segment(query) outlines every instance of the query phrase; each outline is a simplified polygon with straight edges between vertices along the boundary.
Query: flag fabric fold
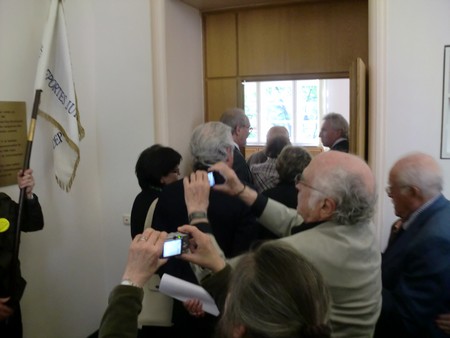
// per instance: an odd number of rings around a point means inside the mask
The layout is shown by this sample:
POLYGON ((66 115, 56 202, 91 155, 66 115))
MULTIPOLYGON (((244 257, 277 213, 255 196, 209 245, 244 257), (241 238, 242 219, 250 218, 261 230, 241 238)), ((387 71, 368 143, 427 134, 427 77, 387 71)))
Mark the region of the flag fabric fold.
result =
POLYGON ((48 19, 44 32, 35 85, 35 90, 42 90, 39 108, 39 115, 52 124, 53 128, 51 139, 53 153, 55 178, 60 187, 66 191, 70 191, 80 159, 79 143, 84 136, 84 130, 81 124, 72 72, 68 40, 64 15, 63 6, 60 0, 52 0, 48 19))

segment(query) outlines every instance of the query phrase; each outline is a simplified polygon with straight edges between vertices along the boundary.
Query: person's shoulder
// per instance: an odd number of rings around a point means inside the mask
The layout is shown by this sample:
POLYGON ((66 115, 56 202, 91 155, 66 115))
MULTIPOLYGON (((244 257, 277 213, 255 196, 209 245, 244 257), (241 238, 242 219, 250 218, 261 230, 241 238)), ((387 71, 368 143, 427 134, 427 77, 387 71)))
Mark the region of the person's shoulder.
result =
POLYGON ((264 162, 267 158, 263 150, 258 151, 250 155, 247 161, 248 164, 251 165, 255 165, 264 162))
POLYGON ((181 179, 174 182, 164 186, 161 191, 161 196, 176 193, 174 192, 178 192, 181 190, 184 192, 183 180, 181 179))
POLYGON ((0 192, 0 201, 7 201, 12 200, 10 196, 7 194, 3 192, 0 192))
POLYGON ((250 170, 252 173, 256 173, 260 172, 263 168, 265 163, 256 163, 258 164, 254 164, 250 166, 250 170))

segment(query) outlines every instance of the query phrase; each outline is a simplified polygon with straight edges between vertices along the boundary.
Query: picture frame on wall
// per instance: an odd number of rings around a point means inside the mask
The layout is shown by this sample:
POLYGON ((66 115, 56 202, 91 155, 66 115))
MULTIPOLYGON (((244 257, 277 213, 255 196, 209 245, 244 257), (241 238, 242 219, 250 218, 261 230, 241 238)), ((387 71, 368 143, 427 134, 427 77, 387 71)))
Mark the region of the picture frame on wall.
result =
POLYGON ((441 142, 441 159, 450 159, 450 45, 446 45, 444 48, 443 87, 442 110, 442 119, 441 142))

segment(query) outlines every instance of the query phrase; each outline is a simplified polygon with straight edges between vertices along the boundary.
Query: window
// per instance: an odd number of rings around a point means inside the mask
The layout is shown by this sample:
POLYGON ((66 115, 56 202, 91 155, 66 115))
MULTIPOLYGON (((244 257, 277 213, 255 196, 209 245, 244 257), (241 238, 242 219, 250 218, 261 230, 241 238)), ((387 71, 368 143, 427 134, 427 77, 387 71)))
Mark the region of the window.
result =
POLYGON ((338 112, 348 119, 349 113, 349 79, 315 79, 313 80, 261 81, 244 81, 244 108, 253 129, 247 140, 247 145, 258 145, 265 144, 267 131, 274 125, 283 125, 289 130, 291 141, 296 144, 307 145, 320 145, 319 135, 323 116, 329 112, 338 112))

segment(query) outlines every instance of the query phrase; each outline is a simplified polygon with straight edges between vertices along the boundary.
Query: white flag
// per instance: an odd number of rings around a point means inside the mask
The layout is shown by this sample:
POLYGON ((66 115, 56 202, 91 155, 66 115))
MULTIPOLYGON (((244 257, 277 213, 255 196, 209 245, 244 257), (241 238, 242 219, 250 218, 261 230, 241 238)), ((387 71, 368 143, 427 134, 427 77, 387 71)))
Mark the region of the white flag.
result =
POLYGON ((72 73, 68 41, 66 31, 66 26, 62 4, 60 0, 52 0, 48 20, 44 32, 35 85, 36 90, 42 90, 39 108, 39 115, 43 117, 54 126, 51 141, 53 152, 55 177, 60 187, 68 192, 72 185, 80 159, 79 141, 84 137, 84 130, 81 125, 72 73))

